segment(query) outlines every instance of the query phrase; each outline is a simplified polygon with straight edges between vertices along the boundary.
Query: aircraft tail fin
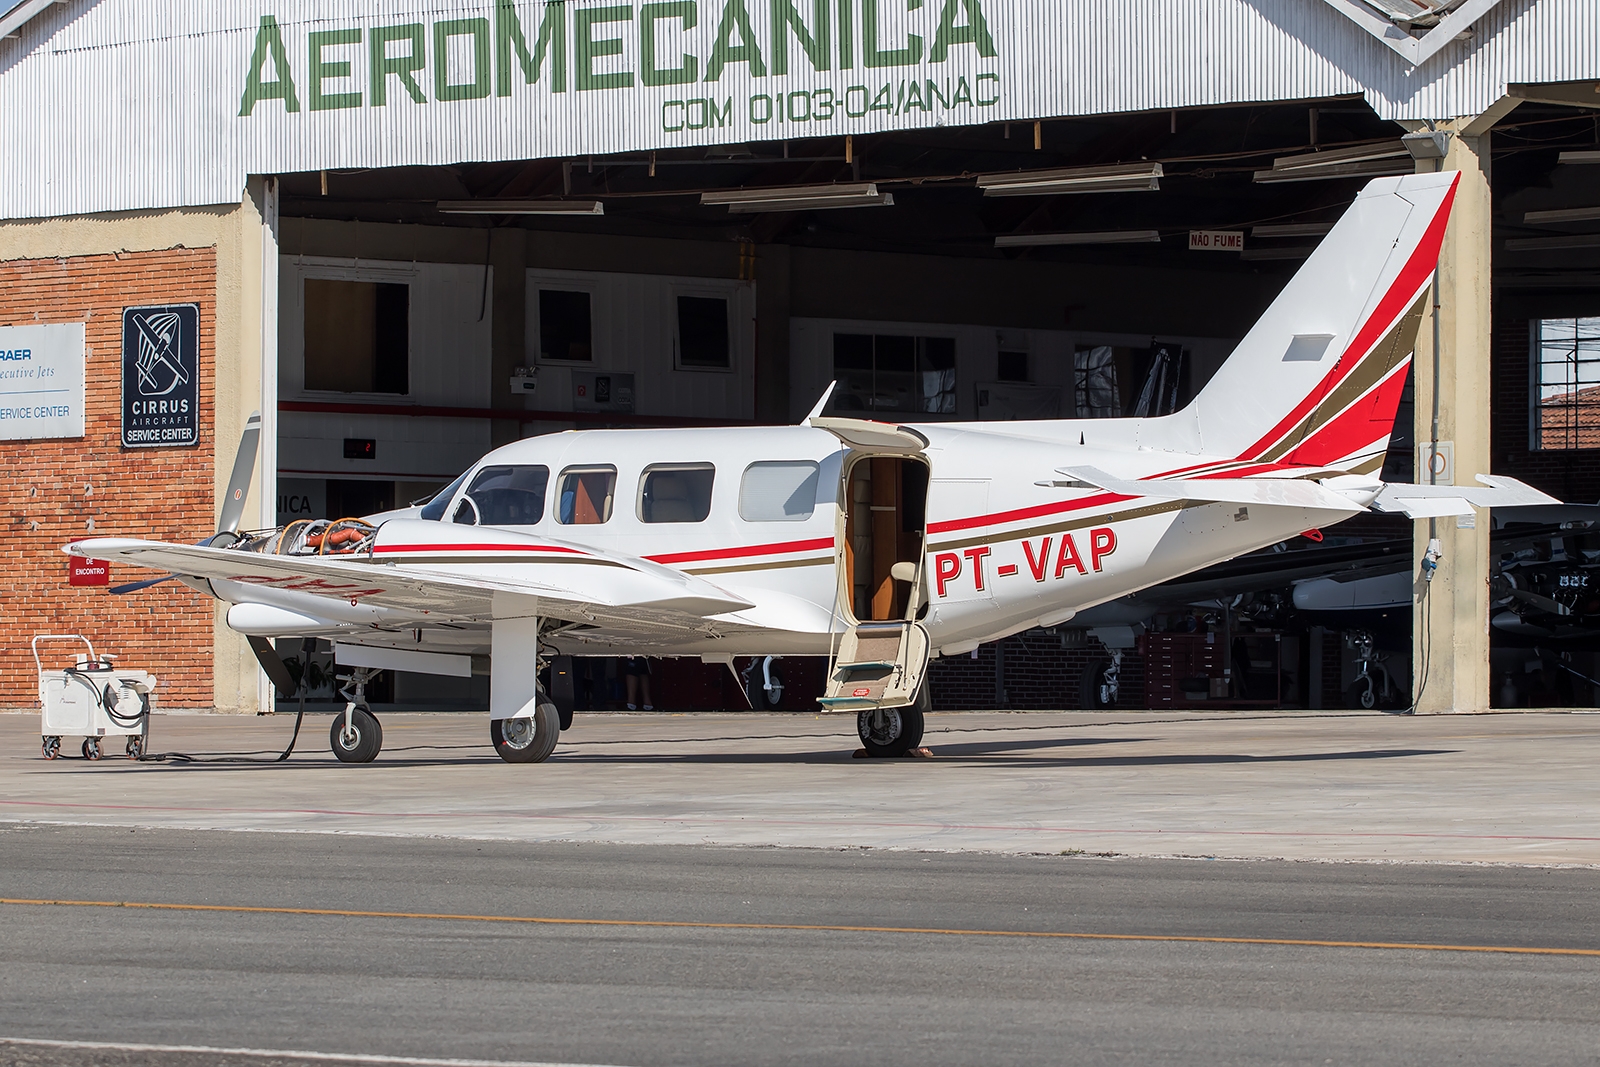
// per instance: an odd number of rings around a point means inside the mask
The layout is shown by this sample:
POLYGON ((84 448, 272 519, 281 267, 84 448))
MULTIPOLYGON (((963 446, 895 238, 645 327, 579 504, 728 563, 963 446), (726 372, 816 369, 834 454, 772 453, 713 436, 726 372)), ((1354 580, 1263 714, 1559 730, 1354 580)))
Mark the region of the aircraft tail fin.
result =
POLYGON ((1421 322, 1460 173, 1454 171, 1374 179, 1365 189, 1193 402, 1192 412, 1205 453, 1231 455, 1244 463, 1313 465, 1374 476, 1381 469, 1421 322))

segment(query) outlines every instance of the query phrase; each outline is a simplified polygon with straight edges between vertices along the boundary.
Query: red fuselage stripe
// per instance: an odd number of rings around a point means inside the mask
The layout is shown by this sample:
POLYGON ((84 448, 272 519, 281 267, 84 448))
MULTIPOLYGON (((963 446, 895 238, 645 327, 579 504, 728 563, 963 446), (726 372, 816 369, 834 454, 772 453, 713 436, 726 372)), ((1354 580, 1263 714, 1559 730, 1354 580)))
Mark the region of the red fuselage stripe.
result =
POLYGON ((664 564, 685 563, 748 557, 752 556, 832 549, 834 545, 834 539, 830 537, 790 542, 701 551, 662 554, 645 557, 649 561, 664 564))
POLYGON ((929 523, 927 529, 929 534, 943 533, 1021 521, 1135 499, 1143 498, 1109 493, 1104 493, 1080 499, 949 521, 929 523))

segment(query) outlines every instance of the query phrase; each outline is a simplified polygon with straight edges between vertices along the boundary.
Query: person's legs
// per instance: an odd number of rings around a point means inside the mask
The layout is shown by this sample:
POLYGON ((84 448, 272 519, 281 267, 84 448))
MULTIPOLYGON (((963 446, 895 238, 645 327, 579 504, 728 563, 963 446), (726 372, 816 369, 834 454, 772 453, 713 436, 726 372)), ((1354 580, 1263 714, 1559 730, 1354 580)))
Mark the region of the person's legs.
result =
POLYGON ((650 677, 648 673, 644 673, 637 677, 638 685, 642 692, 643 704, 644 710, 654 710, 653 702, 652 698, 650 677))
MULTIPOLYGON (((626 705, 629 710, 635 710, 638 702, 639 677, 630 672, 625 674, 626 698, 626 705)), ((646 701, 648 704, 648 691, 646 678, 646 701)))

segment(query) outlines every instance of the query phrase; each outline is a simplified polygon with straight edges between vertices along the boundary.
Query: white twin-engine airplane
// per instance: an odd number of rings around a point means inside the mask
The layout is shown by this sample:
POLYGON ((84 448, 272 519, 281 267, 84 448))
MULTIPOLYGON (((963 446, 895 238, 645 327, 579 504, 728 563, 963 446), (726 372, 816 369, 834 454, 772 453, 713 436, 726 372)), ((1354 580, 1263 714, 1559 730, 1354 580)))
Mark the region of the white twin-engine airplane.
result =
POLYGON ((1477 507, 1555 502, 1512 479, 1480 477, 1483 487, 1388 485, 1378 479, 1454 195, 1455 172, 1374 179, 1208 384, 1186 408, 1165 417, 990 423, 891 424, 821 415, 826 397, 801 427, 572 431, 519 441, 490 453, 422 508, 247 534, 236 531, 244 491, 232 490, 219 535, 198 546, 123 539, 80 540, 66 552, 163 570, 229 604, 228 625, 269 653, 268 637, 319 637, 334 641, 337 661, 355 669, 355 690, 330 732, 338 759, 363 763, 378 754, 382 733, 359 688, 377 668, 465 676, 489 654, 492 742, 507 762, 541 762, 556 745, 561 718, 539 685, 539 670, 552 654, 690 656, 731 664, 733 656, 802 655, 831 657, 823 710, 854 713, 868 754, 899 756, 921 742, 930 656, 959 654, 1030 627, 1060 624, 1081 610, 1373 508, 1417 515, 1465 514, 1477 507))

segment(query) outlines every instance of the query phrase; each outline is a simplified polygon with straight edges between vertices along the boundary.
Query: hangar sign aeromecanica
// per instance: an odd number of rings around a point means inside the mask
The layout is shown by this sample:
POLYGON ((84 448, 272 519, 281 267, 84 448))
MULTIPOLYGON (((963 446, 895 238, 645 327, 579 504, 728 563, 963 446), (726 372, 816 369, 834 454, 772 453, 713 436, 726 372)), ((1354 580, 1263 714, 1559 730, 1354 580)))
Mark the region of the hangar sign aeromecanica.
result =
POLYGON ((669 0, 580 7, 557 0, 539 4, 497 0, 472 17, 409 21, 371 26, 334 26, 320 19, 301 30, 262 15, 245 74, 238 115, 250 118, 268 100, 288 114, 510 98, 520 86, 541 86, 549 94, 651 90, 643 104, 659 122, 658 134, 735 127, 803 126, 794 136, 822 136, 852 120, 892 118, 969 121, 1001 99, 1001 77, 991 62, 999 56, 983 0, 669 0))

